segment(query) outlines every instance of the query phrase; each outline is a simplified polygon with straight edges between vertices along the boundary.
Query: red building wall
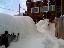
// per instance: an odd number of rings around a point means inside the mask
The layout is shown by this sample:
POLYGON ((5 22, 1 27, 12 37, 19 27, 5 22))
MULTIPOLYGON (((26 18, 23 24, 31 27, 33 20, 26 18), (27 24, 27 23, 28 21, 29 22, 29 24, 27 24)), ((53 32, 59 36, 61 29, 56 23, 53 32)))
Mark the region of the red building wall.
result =
POLYGON ((51 11, 53 12, 49 11, 49 13, 45 14, 44 12, 40 12, 40 7, 47 6, 48 6, 47 2, 48 4, 47 0, 45 0, 42 2, 43 1, 32 2, 31 0, 27 0, 26 2, 27 8, 27 15, 33 18, 33 19, 36 23, 36 19, 38 21, 42 19, 44 18, 42 17, 46 18, 46 15, 48 19, 52 20, 53 17, 53 20, 56 14, 55 15, 55 11, 51 11), (31 13, 31 8, 33 8, 34 7, 39 7, 39 12, 37 13, 31 13), (54 16, 52 17, 50 16, 54 16), (48 15, 47 16, 47 14, 48 14, 48 15), (44 16, 43 17, 43 15, 44 15, 44 16))

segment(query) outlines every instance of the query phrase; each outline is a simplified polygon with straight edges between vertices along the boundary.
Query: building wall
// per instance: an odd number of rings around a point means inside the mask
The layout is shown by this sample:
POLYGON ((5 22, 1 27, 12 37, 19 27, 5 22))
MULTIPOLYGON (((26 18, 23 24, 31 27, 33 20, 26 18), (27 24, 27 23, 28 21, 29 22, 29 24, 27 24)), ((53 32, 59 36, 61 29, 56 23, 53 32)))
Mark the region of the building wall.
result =
POLYGON ((59 17, 61 16, 61 0, 57 1, 59 0, 56 0, 56 16, 59 17))
MULTIPOLYGON (((44 18, 48 18, 48 19, 52 20, 52 18, 54 18, 56 14, 55 15, 55 11, 50 11, 52 10, 48 11, 47 11, 48 7, 47 9, 48 5, 48 4, 47 0, 43 0, 43 2, 41 1, 33 2, 29 0, 26 1, 27 9, 27 15, 32 17, 34 21, 38 21, 44 18), (34 7, 38 7, 39 8, 39 12, 37 13, 32 13, 31 9, 32 11, 32 7, 33 9, 34 7), (49 12, 50 13, 47 13, 45 12, 49 12), (41 10, 42 10, 42 11, 41 12, 41 10), (44 12, 44 10, 45 10, 45 11, 44 12), (52 17, 51 18, 51 16, 52 16, 52 17)), ((54 3, 49 6, 54 5, 55 5, 55 3, 54 3)), ((53 1, 52 0, 52 2, 53 2, 53 1)))
POLYGON ((64 15, 64 0, 62 0, 62 11, 63 13, 62 14, 64 15))
POLYGON ((62 0, 62 3, 61 0, 57 1, 59 0, 56 0, 56 7, 57 17, 60 17, 61 15, 61 6, 62 6, 62 15, 64 15, 64 0, 62 0), (61 4, 62 4, 62 5, 61 5, 61 4))

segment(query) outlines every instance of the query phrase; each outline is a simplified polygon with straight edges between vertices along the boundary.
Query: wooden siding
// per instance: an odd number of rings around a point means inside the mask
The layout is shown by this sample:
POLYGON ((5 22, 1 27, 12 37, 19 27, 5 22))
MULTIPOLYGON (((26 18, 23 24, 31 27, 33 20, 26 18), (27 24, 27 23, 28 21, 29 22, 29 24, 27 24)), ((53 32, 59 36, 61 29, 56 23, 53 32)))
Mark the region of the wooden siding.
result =
POLYGON ((56 32, 55 33, 56 37, 64 39, 64 17, 60 18, 58 18, 55 20, 56 22, 55 21, 56 25, 55 24, 56 27, 56 32))

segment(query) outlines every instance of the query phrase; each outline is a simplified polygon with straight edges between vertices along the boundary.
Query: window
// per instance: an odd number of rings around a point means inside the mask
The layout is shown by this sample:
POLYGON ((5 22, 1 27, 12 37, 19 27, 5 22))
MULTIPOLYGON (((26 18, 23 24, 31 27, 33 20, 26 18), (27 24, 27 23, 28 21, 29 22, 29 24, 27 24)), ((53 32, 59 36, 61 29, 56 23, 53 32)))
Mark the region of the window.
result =
POLYGON ((55 5, 50 5, 49 11, 50 10, 51 11, 55 11, 55 5))
POLYGON ((39 13, 39 7, 34 7, 32 8, 31 9, 31 13, 39 13))
POLYGON ((42 6, 44 7, 40 7, 40 12, 47 12, 48 10, 48 6, 42 6))

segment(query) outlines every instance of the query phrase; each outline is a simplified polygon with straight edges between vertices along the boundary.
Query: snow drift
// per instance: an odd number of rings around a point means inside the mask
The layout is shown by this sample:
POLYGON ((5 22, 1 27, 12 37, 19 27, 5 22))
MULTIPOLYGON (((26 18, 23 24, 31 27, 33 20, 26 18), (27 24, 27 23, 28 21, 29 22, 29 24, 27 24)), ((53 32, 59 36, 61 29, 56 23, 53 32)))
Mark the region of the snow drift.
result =
POLYGON ((45 20, 41 20, 36 24, 37 28, 38 31, 46 34, 48 33, 49 34, 52 36, 55 36, 55 23, 48 22, 50 21, 47 19, 43 19, 45 20))
MULTIPOLYGON (((36 25, 35 24, 31 18, 27 16, 26 17, 24 16, 12 16, 5 14, 0 14, 0 26, 1 24, 0 29, 1 34, 3 31, 3 34, 6 29, 7 31, 8 29, 9 33, 13 33, 13 31, 16 35, 16 33, 20 33, 19 41, 17 42, 12 42, 8 48, 63 48, 64 47, 64 43, 63 45, 64 41, 60 39, 61 40, 59 40, 54 37, 50 37, 52 36, 47 33, 38 32, 37 29, 36 25)), ((47 31, 46 29, 45 31, 47 31)), ((44 26, 44 25, 43 24, 43 26, 44 26)))

